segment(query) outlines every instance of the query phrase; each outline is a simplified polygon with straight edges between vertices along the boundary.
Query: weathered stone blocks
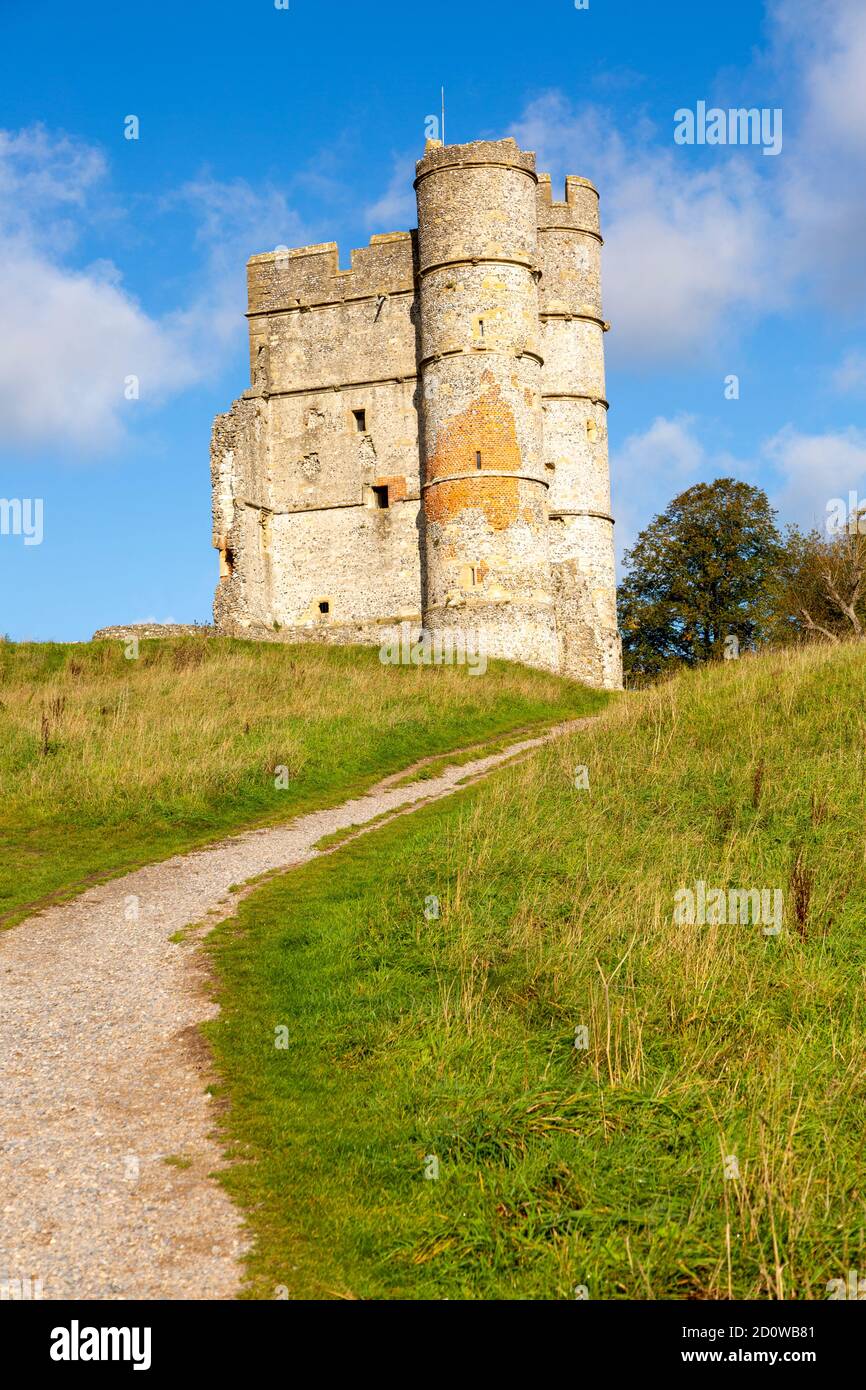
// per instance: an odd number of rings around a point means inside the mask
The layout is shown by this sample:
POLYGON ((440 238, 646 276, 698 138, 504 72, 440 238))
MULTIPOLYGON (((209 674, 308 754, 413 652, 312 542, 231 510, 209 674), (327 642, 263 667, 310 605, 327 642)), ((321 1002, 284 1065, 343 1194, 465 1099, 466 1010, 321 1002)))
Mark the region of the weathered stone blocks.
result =
POLYGON ((213 613, 219 629, 272 639, 381 642, 404 621, 481 632, 489 654, 510 657, 609 687, 621 684, 616 618, 608 466, 597 192, 587 180, 569 176, 564 202, 554 200, 549 176, 536 174, 534 156, 509 139, 445 147, 430 141, 417 170, 418 230, 373 237, 341 271, 335 243, 252 256, 248 266, 251 388, 214 426, 211 454, 214 532, 221 568, 213 613))

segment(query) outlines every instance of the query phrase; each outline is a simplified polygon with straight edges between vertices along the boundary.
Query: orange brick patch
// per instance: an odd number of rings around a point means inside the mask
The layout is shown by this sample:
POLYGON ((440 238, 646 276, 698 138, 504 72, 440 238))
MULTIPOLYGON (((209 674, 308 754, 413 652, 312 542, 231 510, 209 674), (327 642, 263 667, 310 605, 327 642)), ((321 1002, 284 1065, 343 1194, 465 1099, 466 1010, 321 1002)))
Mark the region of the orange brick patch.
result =
POLYGON ((428 481, 458 473, 472 472, 475 476, 444 483, 425 492, 425 513, 428 521, 446 523, 468 507, 480 507, 493 530, 504 529, 515 521, 518 515, 518 478, 484 477, 486 471, 518 473, 522 465, 513 412, 501 396, 501 388, 494 384, 465 410, 456 415, 437 433, 435 453, 427 460, 426 477, 428 481), (480 453, 482 466, 477 467, 477 457, 480 453))
POLYGON ((475 470, 477 453, 481 453, 481 472, 486 469, 510 472, 520 472, 521 460, 513 412, 509 404, 501 399, 501 387, 493 385, 464 411, 452 417, 438 433, 435 452, 427 461, 426 479, 475 470))
POLYGON ((475 507, 482 510, 489 525, 493 530, 504 530, 518 518, 518 479, 500 477, 484 478, 480 474, 477 479, 463 479, 445 482, 425 492, 425 514, 428 522, 444 524, 455 519, 465 509, 475 507))
POLYGON ((396 475, 392 476, 379 476, 374 479, 373 485, 378 487, 387 486, 389 490, 389 502, 393 503, 401 500, 405 500, 408 494, 407 481, 405 476, 396 475))

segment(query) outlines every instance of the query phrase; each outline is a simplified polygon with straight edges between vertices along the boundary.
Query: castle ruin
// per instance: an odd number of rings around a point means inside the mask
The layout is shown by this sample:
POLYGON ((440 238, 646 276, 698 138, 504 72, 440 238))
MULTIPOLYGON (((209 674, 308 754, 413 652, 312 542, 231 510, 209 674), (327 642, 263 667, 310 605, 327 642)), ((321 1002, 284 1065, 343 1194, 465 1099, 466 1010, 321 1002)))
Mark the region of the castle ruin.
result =
POLYGON ((553 200, 550 176, 535 173, 535 156, 508 139, 449 146, 430 140, 417 167, 418 230, 374 236, 341 271, 336 243, 253 255, 248 264, 251 387, 214 425, 212 448, 214 539, 221 561, 214 611, 217 628, 240 635, 380 644, 398 637, 404 622, 438 634, 449 628, 480 635, 487 652, 610 688, 621 686, 621 649, 617 629, 605 400, 598 193, 586 178, 567 177, 564 202, 553 200))

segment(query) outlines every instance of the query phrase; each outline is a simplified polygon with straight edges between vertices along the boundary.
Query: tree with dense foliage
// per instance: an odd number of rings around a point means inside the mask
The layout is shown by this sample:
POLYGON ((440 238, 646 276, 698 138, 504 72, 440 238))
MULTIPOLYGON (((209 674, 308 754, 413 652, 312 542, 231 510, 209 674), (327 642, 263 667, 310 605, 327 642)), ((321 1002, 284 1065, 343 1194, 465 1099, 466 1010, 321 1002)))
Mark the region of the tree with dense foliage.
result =
POLYGON ((721 658, 728 653, 754 647, 766 637, 771 614, 770 589, 780 558, 780 540, 774 513, 763 490, 729 478, 693 486, 678 496, 639 536, 624 558, 627 572, 619 588, 619 614, 626 674, 632 678, 658 675, 672 668, 721 658))

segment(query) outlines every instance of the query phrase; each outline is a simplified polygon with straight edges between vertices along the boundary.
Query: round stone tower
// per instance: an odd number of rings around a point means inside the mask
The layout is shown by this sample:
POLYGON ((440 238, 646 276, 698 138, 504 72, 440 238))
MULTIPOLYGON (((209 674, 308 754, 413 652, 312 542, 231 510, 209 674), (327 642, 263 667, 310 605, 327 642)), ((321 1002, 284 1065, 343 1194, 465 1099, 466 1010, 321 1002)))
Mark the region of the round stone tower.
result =
POLYGON ((424 626, 434 632, 456 628, 484 642, 487 655, 515 659, 547 669, 558 669, 559 659, 548 545, 547 479, 543 451, 538 296, 537 180, 534 157, 510 139, 444 147, 431 140, 417 168, 422 484, 422 575, 424 626))
POLYGON ((538 189, 538 239, 540 268, 539 303, 543 352, 544 460, 549 481, 550 553, 562 672, 606 688, 622 687, 621 646, 617 628, 613 528, 610 493, 603 337, 606 327, 601 304, 599 196, 593 185, 585 178, 567 177, 565 202, 553 201, 550 176, 541 174, 538 189))

